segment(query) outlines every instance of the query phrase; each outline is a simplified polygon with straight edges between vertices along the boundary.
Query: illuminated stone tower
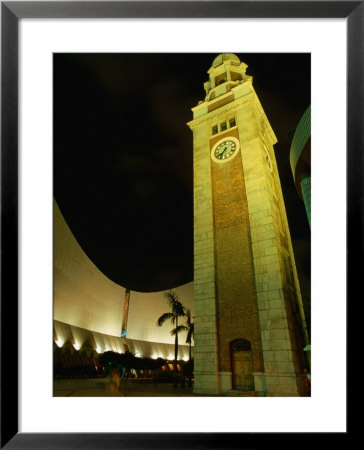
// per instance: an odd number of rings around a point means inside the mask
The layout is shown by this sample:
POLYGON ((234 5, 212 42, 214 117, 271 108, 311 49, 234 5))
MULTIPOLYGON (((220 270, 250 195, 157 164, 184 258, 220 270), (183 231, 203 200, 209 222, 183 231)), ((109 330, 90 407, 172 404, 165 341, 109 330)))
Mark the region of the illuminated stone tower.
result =
POLYGON ((208 71, 209 79, 205 84, 206 98, 193 108, 193 120, 187 124, 193 132, 194 162, 194 270, 195 338, 194 355, 195 393, 245 395, 298 396, 304 394, 303 371, 305 364, 303 349, 307 342, 307 333, 290 236, 273 147, 277 140, 252 85, 252 77, 246 74, 247 65, 232 54, 223 54, 216 57, 208 71))

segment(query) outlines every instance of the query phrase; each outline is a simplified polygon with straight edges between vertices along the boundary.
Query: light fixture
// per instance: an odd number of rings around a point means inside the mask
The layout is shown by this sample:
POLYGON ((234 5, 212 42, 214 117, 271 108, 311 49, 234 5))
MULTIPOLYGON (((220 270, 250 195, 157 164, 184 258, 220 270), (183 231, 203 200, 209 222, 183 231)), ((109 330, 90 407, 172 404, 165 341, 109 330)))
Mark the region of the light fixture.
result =
POLYGON ((58 347, 61 348, 63 346, 64 342, 65 341, 60 338, 58 338, 55 342, 58 347))

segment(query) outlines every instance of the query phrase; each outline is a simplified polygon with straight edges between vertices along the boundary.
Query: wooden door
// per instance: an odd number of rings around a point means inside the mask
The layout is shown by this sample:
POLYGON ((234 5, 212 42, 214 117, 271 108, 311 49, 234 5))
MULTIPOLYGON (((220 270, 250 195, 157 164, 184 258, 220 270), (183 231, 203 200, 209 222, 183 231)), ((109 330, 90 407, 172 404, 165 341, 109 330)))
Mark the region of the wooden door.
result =
POLYGON ((243 390, 254 390, 254 381, 253 377, 252 364, 251 351, 236 350, 232 352, 233 366, 233 385, 234 389, 243 390))

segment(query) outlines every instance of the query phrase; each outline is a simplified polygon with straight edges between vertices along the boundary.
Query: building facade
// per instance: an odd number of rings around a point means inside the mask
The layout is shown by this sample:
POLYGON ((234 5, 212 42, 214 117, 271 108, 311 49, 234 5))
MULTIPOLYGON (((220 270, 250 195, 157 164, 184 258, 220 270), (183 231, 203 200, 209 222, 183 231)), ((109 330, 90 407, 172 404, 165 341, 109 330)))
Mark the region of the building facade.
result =
POLYGON ((195 378, 194 392, 198 394, 213 394, 289 396, 304 395, 304 368, 306 364, 303 349, 308 342, 305 320, 287 219, 273 147, 277 140, 253 87, 252 77, 246 74, 247 66, 234 54, 222 54, 216 57, 208 71, 209 79, 204 85, 206 98, 193 108, 193 120, 187 124, 193 132, 194 170, 194 288, 195 322, 194 372, 195 378))
MULTIPOLYGON (((174 359, 174 337, 169 333, 173 325, 158 327, 156 323, 159 316, 168 311, 168 305, 162 292, 140 292, 132 291, 115 283, 99 270, 82 249, 65 220, 55 200, 54 202, 53 213, 54 240, 53 247, 53 297, 54 345, 61 348, 67 346, 77 352, 86 352, 95 356, 109 350, 122 353, 128 350, 135 355, 152 358, 161 357, 168 360, 174 359)), ((193 315, 193 283, 189 283, 173 289, 193 315)), ((189 356, 189 345, 185 343, 186 333, 180 333, 179 358, 187 360, 189 356)))
POLYGON ((298 194, 304 203, 309 224, 311 227, 311 106, 309 106, 298 124, 293 137, 290 152, 290 162, 293 176, 298 194))

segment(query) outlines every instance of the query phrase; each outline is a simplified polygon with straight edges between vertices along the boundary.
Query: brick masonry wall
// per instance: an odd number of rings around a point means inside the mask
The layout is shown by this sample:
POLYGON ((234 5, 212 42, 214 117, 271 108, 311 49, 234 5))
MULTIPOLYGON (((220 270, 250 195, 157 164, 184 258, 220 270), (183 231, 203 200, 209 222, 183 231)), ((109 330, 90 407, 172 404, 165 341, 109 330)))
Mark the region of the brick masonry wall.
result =
MULTIPOLYGON (((257 304, 252 253, 250 235, 249 219, 242 166, 241 152, 235 158, 224 163, 211 163, 215 233, 216 275, 216 302, 218 333, 219 371, 232 371, 230 356, 230 342, 241 337, 251 342, 252 349, 253 371, 263 371, 263 363, 260 336, 259 318, 257 304)), ((237 137, 237 130, 228 134, 237 137)), ((211 149, 215 140, 210 143, 211 149)))

